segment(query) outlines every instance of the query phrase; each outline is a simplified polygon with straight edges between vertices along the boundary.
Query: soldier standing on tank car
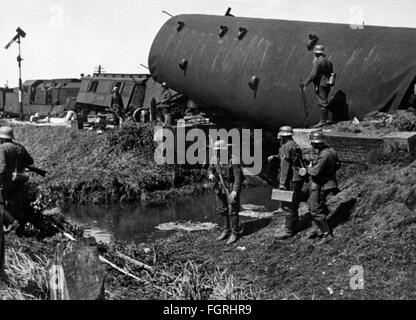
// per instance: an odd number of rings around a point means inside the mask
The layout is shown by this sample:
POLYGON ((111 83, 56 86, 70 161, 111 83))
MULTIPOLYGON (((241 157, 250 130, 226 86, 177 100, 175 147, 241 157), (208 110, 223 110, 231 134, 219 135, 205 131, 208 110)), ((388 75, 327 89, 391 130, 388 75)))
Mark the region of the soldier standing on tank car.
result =
POLYGON ((311 133, 311 146, 319 152, 313 162, 308 167, 308 172, 312 180, 311 187, 310 204, 315 226, 309 234, 309 238, 313 238, 317 237, 328 238, 329 235, 333 235, 327 221, 328 209, 326 202, 328 198, 333 196, 340 192, 339 191, 336 176, 336 171, 340 168, 341 164, 336 151, 327 145, 324 133, 320 131, 311 133))
POLYGON ((304 181, 303 177, 299 175, 299 170, 303 167, 302 162, 302 152, 300 148, 293 139, 293 128, 289 126, 282 126, 279 131, 279 136, 281 139, 281 146, 279 150, 280 162, 279 185, 279 190, 284 190, 293 191, 294 194, 292 203, 282 202, 282 207, 285 213, 285 224, 284 229, 277 230, 274 236, 276 239, 281 240, 287 239, 293 237, 298 231, 299 217, 298 210, 304 181))
POLYGON ((240 198, 244 177, 241 164, 235 156, 233 156, 230 148, 232 145, 228 144, 223 140, 219 140, 214 143, 213 149, 215 153, 208 170, 209 180, 213 181, 214 185, 213 189, 216 197, 216 204, 219 205, 216 209, 217 213, 222 219, 223 225, 221 235, 215 240, 220 241, 228 239, 227 244, 235 243, 239 238, 242 233, 239 224, 240 198), (228 151, 228 163, 219 163, 221 151, 228 151))
POLYGON ((301 89, 304 90, 312 82, 315 86, 315 90, 320 110, 320 120, 316 127, 321 126, 327 123, 328 119, 328 109, 329 103, 328 98, 330 91, 334 81, 333 68, 333 63, 328 59, 324 53, 325 50, 323 45, 316 45, 313 51, 315 55, 315 58, 313 62, 313 67, 311 73, 307 79, 301 84, 301 89))

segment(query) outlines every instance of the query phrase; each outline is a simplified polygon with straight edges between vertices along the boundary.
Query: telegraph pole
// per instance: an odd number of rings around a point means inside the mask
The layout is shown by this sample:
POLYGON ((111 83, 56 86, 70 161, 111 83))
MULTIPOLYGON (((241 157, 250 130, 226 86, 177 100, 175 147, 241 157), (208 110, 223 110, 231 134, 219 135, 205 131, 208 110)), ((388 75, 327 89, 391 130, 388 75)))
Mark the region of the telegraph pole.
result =
POLYGON ((102 75, 100 74, 105 73, 104 67, 103 67, 100 65, 97 66, 99 67, 95 67, 95 72, 99 74, 97 75, 102 75))

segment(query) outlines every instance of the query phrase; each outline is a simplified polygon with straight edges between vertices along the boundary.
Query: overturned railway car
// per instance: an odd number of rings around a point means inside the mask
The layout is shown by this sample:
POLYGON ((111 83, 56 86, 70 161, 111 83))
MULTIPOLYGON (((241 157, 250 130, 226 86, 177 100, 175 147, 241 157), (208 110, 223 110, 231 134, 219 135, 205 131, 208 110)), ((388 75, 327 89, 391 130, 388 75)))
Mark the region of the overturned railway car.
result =
MULTIPOLYGON (((172 89, 182 93, 206 109, 220 109, 246 120, 272 128, 287 124, 295 126, 303 126, 305 122, 305 111, 302 103, 299 82, 308 76, 312 68, 313 54, 307 47, 313 34, 327 49, 327 56, 333 61, 337 81, 330 95, 342 98, 342 108, 347 108, 349 118, 356 117, 360 118, 373 110, 388 111, 409 106, 409 101, 414 100, 416 76, 416 29, 367 26, 363 29, 355 29, 345 24, 320 23, 204 15, 180 15, 172 18, 165 23, 154 40, 149 56, 149 65, 153 79, 160 83, 166 81, 172 89)), ((317 123, 320 112, 316 106, 314 89, 311 85, 306 91, 310 120, 317 123)))
POLYGON ((92 74, 94 75, 81 78, 81 86, 76 101, 76 105, 84 110, 97 111, 106 111, 111 110, 113 98, 112 94, 115 87, 118 87, 123 106, 123 111, 126 112, 142 107, 146 92, 146 82, 149 78, 149 75, 145 74, 120 74, 107 73, 103 74, 92 74))

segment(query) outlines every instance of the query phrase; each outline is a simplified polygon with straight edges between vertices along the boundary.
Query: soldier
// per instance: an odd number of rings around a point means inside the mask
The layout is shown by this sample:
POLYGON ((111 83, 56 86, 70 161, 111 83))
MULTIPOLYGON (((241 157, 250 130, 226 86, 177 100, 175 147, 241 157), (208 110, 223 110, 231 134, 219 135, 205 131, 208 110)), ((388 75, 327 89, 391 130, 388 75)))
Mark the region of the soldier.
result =
POLYGON ((120 90, 119 86, 115 86, 112 91, 111 108, 117 118, 116 121, 116 125, 122 126, 123 118, 123 114, 124 106, 121 94, 120 95, 120 90))
MULTIPOLYGON (((0 207, 3 223, 0 227, 4 229, 5 233, 8 233, 19 228, 20 224, 22 227, 26 222, 25 212, 26 196, 26 192, 25 185, 28 180, 28 176, 24 174, 24 168, 33 164, 33 159, 23 146, 13 141, 14 136, 12 127, 0 127, 0 207)), ((2 234, 0 249, 0 273, 2 273, 4 265, 4 239, 2 234)))
POLYGON ((214 190, 216 198, 216 203, 220 205, 216 209, 218 215, 221 216, 223 224, 223 229, 216 241, 221 241, 228 238, 227 244, 231 244, 236 242, 242 233, 239 226, 240 195, 244 178, 241 165, 236 157, 234 157, 229 149, 230 145, 223 140, 220 140, 215 142, 213 149, 216 153, 213 158, 210 166, 208 170, 210 180, 214 182, 214 190), (221 150, 228 151, 228 162, 225 164, 219 162, 221 150))
POLYGON ((322 126, 327 122, 328 118, 328 104, 329 106, 328 97, 330 92, 332 80, 331 77, 333 73, 333 66, 332 62, 328 59, 324 53, 324 45, 316 45, 314 49, 315 58, 313 62, 313 67, 311 73, 307 79, 301 84, 301 89, 304 90, 312 81, 315 86, 315 90, 318 102, 318 106, 320 107, 320 122, 315 126, 322 126))
POLYGON ((294 236, 298 231, 298 226, 299 218, 298 211, 303 183, 303 177, 300 176, 299 171, 303 166, 302 161, 302 152, 300 148, 293 139, 293 128, 289 126, 285 126, 279 129, 279 136, 281 139, 281 146, 279 150, 280 162, 279 189, 284 190, 293 191, 293 203, 282 202, 282 207, 285 213, 285 225, 284 229, 279 229, 274 235, 276 239, 281 240, 287 239, 294 236))
POLYGON ((318 131, 311 134, 311 146, 319 152, 313 162, 308 167, 308 172, 312 180, 311 185, 311 194, 310 198, 311 212, 314 219, 315 228, 309 233, 309 238, 320 237, 326 238, 330 235, 332 235, 332 231, 329 226, 327 220, 328 209, 326 203, 327 199, 332 196, 336 195, 339 191, 336 176, 336 171, 340 168, 341 164, 335 150, 329 147, 326 143, 324 132, 318 131))
POLYGON ((172 95, 170 91, 166 82, 163 82, 162 85, 163 90, 160 103, 160 109, 161 109, 164 120, 164 126, 168 126, 173 124, 173 116, 171 112, 170 111, 170 102, 171 104, 172 95))

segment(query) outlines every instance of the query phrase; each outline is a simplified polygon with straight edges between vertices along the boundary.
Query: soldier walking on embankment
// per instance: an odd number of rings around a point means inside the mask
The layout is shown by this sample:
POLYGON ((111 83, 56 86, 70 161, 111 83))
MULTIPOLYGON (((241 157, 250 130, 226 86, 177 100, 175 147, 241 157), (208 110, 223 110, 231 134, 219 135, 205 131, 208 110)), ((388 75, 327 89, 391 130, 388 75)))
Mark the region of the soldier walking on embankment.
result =
POLYGON ((310 201, 311 211, 314 221, 315 227, 309 234, 309 238, 321 237, 326 238, 333 234, 327 222, 328 208, 326 203, 328 198, 336 195, 339 191, 336 175, 337 170, 340 168, 341 164, 336 151, 328 146, 326 143, 326 138, 323 132, 319 131, 311 133, 311 146, 319 152, 308 168, 308 173, 312 179, 310 201))
POLYGON ((282 207, 285 214, 285 225, 283 230, 279 229, 274 236, 277 240, 282 240, 293 237, 298 231, 299 216, 298 211, 302 189, 304 182, 303 177, 299 175, 299 170, 303 167, 302 162, 302 152, 300 148, 293 139, 293 128, 289 126, 280 127, 279 136, 281 140, 281 146, 279 150, 280 161, 279 184, 279 189, 284 190, 293 191, 293 201, 290 203, 282 202, 282 207))
POLYGON ((239 225, 240 198, 244 177, 241 164, 232 154, 230 148, 232 145, 228 144, 223 140, 219 140, 214 143, 213 149, 215 153, 208 170, 210 180, 214 182, 214 187, 213 187, 216 198, 216 203, 220 205, 216 208, 217 214, 221 217, 223 225, 221 234, 216 241, 220 241, 228 239, 227 244, 235 243, 238 239, 242 232, 239 225), (227 152, 228 163, 220 163, 221 156, 220 158, 221 151, 227 152))

